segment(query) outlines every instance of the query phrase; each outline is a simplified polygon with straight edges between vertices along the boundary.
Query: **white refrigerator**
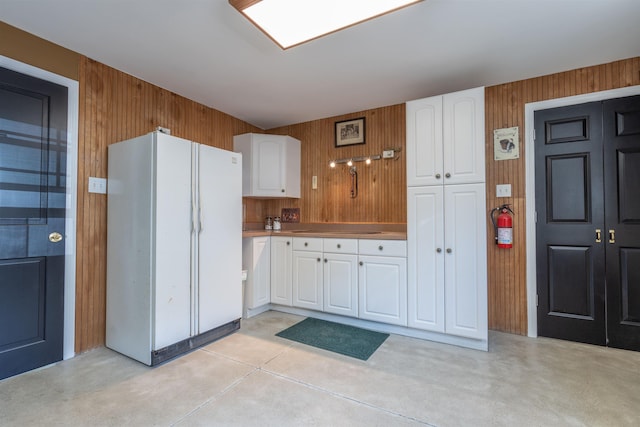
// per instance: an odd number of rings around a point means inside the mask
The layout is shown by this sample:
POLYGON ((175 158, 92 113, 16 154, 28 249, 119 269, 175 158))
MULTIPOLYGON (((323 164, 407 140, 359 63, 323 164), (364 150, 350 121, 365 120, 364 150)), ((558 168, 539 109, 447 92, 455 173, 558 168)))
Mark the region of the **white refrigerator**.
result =
POLYGON ((242 312, 242 155, 157 132, 153 133, 110 145, 108 151, 107 265, 106 346, 148 365, 155 365, 239 329, 242 312))

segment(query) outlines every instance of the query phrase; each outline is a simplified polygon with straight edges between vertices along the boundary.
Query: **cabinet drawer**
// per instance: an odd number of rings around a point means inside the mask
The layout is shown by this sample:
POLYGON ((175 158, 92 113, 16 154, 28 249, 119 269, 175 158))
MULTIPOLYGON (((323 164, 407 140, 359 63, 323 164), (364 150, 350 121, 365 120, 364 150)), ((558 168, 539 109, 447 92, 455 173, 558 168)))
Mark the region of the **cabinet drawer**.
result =
POLYGON ((358 254, 358 240, 356 239, 325 238, 323 241, 323 248, 324 252, 333 253, 339 253, 358 254))
POLYGON ((323 252, 323 239, 319 238, 293 237, 293 250, 300 251, 316 251, 323 252))
POLYGON ((407 247, 406 240, 377 240, 361 239, 359 242, 359 254, 364 255, 387 256, 407 257, 407 247))

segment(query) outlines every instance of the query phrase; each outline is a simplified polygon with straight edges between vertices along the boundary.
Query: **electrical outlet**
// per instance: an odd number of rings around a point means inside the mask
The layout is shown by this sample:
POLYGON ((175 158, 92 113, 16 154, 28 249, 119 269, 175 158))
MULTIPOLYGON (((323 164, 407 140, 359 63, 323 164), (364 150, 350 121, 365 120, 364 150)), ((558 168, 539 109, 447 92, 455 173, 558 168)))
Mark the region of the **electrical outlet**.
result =
POLYGON ((500 185, 496 185, 496 197, 511 197, 511 184, 498 184, 500 185))
POLYGON ((384 150, 383 153, 382 157, 385 158, 394 158, 395 152, 394 150, 384 150))
POLYGON ((316 190, 318 188, 317 177, 318 176, 312 176, 312 189, 316 190))

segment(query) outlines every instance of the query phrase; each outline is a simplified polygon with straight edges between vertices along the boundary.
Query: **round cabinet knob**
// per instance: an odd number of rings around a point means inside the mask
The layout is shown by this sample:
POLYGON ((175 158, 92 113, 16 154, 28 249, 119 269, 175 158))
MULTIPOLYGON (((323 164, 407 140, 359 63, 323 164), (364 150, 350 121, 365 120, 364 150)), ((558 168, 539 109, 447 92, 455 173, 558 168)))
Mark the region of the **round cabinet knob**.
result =
POLYGON ((441 174, 437 173, 435 176, 436 179, 440 179, 441 178, 441 174))
POLYGON ((319 258, 317 258, 317 262, 320 262, 322 260, 319 258))
POLYGON ((289 246, 290 244, 289 240, 288 242, 287 240, 286 245, 289 246))
POLYGON ((281 192, 284 193, 285 193, 285 189, 281 189, 281 192))
POLYGON ((363 262, 361 260, 359 263, 360 266, 363 266, 363 262))
POLYGON ((383 246, 381 245, 377 248, 381 251, 383 250, 383 246))
POLYGON ((451 174, 450 173, 446 173, 445 176, 446 178, 450 178, 451 176, 451 174))
POLYGON ((452 254, 452 249, 451 248, 447 248, 446 251, 446 252, 450 254, 451 252, 452 254))
POLYGON ((307 247, 308 245, 307 241, 306 243, 305 241, 304 246, 307 247))
POLYGON ((329 261, 325 258, 324 261, 326 263, 329 261))
POLYGON ((340 249, 341 247, 341 245, 339 244, 337 244, 337 248, 340 249))
POLYGON ((442 249, 441 248, 437 248, 436 251, 437 253, 441 253, 442 251, 442 249))

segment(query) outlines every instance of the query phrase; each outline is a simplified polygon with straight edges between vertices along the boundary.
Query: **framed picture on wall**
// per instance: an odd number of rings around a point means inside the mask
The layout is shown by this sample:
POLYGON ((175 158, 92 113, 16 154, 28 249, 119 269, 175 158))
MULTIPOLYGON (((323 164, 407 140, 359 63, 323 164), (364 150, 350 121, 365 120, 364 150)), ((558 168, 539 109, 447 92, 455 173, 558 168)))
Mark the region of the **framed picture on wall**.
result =
POLYGON ((337 122, 335 124, 335 147, 348 146, 358 144, 365 144, 365 117, 337 122))

